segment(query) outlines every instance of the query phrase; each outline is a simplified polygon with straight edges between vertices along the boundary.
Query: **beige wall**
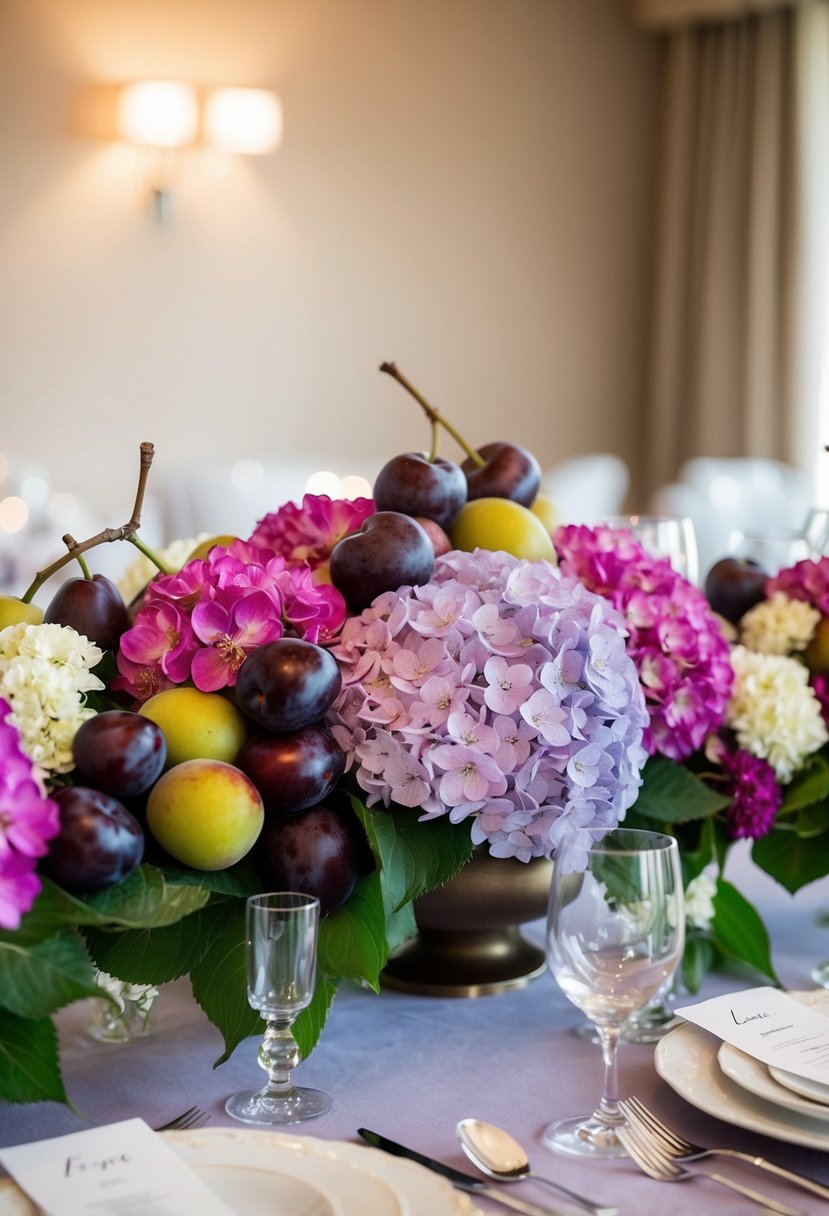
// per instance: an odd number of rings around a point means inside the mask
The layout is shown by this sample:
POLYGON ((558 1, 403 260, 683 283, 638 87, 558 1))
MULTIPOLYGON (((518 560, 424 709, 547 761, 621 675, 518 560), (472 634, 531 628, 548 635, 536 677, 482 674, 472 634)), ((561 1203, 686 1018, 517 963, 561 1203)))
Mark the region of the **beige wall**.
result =
POLYGON ((140 439, 154 440, 158 480, 180 460, 333 452, 361 467, 428 442, 427 426, 413 403, 376 366, 393 358, 476 444, 508 436, 533 448, 544 465, 599 447, 634 461, 644 368, 659 44, 627 22, 622 0, 0 0, 0 409, 3 449, 63 462, 61 477, 119 497, 110 523, 126 517, 140 439), (144 212, 148 168, 137 152, 81 136, 72 128, 72 113, 84 86, 166 74, 202 84, 251 84, 278 90, 284 104, 285 140, 277 155, 219 165, 203 153, 179 165, 176 215, 166 227, 152 226, 144 212))

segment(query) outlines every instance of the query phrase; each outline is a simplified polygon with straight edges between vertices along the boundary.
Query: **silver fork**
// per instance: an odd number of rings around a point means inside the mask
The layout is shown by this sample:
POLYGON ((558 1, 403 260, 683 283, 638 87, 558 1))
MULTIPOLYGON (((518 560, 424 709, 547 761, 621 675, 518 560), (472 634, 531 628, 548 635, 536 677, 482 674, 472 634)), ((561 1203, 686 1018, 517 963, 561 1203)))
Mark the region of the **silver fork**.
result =
POLYGON ((196 1129, 201 1127, 209 1121, 210 1115, 195 1105, 168 1122, 155 1128, 157 1132, 172 1130, 196 1129))
POLYGON ((712 1180, 738 1193, 780 1216, 809 1216, 801 1209, 796 1209, 715 1172, 702 1169, 692 1170, 685 1169, 668 1157, 661 1154, 652 1143, 642 1139, 632 1124, 625 1124, 615 1128, 618 1136, 632 1158, 646 1174, 657 1180, 668 1182, 680 1182, 702 1177, 712 1180))
POLYGON ((829 1200, 829 1187, 758 1156, 736 1150, 707 1148, 685 1139, 665 1124, 638 1099, 633 1097, 620 1101, 620 1108, 631 1125, 640 1129, 642 1135, 652 1137, 665 1154, 674 1160, 682 1163, 698 1161, 710 1156, 721 1156, 745 1162, 778 1176, 824 1199, 829 1200))

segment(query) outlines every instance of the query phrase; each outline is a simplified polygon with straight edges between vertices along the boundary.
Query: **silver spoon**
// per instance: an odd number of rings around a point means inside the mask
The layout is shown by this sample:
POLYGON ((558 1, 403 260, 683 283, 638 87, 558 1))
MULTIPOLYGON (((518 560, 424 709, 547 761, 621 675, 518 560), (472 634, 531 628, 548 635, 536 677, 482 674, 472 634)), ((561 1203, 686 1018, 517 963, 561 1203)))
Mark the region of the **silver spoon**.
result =
POLYGON ((573 1192, 551 1179, 534 1173, 531 1168, 526 1153, 518 1142, 508 1133, 493 1125, 474 1119, 462 1119, 456 1126, 456 1134, 467 1157, 487 1176, 502 1182, 517 1182, 529 1178, 547 1185, 598 1216, 616 1216, 617 1208, 598 1204, 573 1192))

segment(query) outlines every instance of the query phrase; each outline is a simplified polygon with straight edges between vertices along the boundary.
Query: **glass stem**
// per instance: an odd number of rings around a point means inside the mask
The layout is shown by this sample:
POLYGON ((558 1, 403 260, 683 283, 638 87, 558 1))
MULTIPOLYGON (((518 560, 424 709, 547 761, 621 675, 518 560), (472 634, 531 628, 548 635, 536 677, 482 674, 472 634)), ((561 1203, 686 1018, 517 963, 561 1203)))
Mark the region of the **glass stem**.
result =
POLYGON ((300 1061, 300 1052, 291 1030, 292 1022, 288 1020, 269 1021, 258 1054, 258 1064, 267 1072, 269 1080, 265 1088, 265 1096, 282 1097, 293 1089, 291 1078, 292 1071, 300 1061))
POLYGON ((608 1128, 614 1127, 624 1122, 618 1103, 619 1097, 617 1073, 617 1048, 621 1027, 610 1028, 598 1026, 604 1066, 603 1094, 599 1105, 593 1117, 608 1128))

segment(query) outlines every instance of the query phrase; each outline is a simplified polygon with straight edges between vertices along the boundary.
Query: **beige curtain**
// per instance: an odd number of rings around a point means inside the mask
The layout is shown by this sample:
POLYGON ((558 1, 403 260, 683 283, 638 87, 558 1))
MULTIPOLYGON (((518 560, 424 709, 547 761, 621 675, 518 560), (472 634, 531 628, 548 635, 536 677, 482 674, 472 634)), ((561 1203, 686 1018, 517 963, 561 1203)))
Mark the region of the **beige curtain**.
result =
POLYGON ((816 1, 715 23, 681 26, 668 34, 650 373, 644 432, 647 491, 672 480, 681 462, 693 456, 769 456, 811 468, 815 457, 821 357, 829 332, 824 310, 829 212, 829 0, 816 1))

